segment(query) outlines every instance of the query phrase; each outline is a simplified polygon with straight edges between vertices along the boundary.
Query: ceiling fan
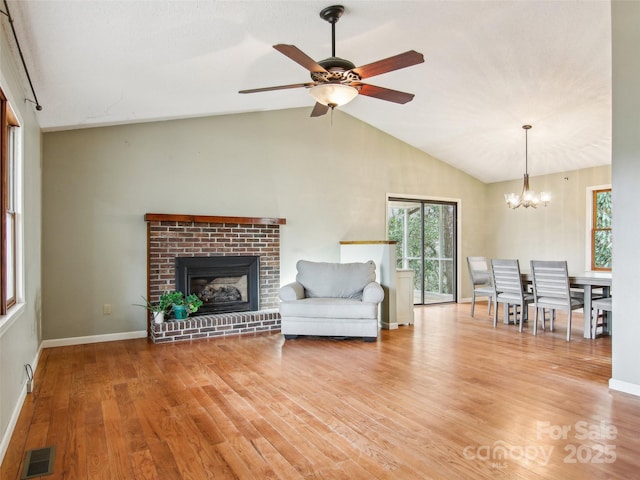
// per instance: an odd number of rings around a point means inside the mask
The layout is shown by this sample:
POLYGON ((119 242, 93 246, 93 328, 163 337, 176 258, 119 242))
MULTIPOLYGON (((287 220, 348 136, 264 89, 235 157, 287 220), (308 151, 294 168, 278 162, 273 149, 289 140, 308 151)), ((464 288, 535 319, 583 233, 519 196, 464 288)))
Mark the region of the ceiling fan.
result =
POLYGON ((304 87, 310 89, 310 93, 317 102, 311 113, 311 117, 323 116, 330 109, 343 105, 354 99, 359 94, 395 103, 404 104, 415 98, 413 94, 398 91, 361 82, 361 80, 392 71, 425 62, 422 54, 412 50, 362 66, 356 67, 352 62, 335 56, 335 25, 344 12, 344 7, 340 5, 335 5, 323 9, 320 13, 320 17, 330 23, 332 27, 332 57, 316 62, 304 53, 294 45, 278 44, 272 47, 311 72, 311 82, 243 90, 238 93, 252 93, 304 87))

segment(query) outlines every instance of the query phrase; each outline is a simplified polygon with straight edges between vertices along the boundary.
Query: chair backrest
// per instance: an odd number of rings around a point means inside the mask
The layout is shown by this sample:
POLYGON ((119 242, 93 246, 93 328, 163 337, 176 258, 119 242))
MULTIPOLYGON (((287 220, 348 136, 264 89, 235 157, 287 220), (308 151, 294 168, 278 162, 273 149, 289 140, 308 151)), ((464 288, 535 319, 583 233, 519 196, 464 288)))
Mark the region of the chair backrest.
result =
POLYGON ((539 261, 531 260, 531 270, 533 277, 534 296, 536 300, 542 297, 563 300, 569 303, 571 299, 570 288, 567 265, 567 261, 539 261))
POLYGON ((491 261, 495 290, 499 293, 514 295, 521 297, 523 297, 524 293, 518 259, 493 259, 491 261))
POLYGON ((488 267, 486 257, 476 256, 469 256, 467 259, 468 267, 472 283, 474 287, 481 285, 490 285, 492 281, 491 273, 488 267))

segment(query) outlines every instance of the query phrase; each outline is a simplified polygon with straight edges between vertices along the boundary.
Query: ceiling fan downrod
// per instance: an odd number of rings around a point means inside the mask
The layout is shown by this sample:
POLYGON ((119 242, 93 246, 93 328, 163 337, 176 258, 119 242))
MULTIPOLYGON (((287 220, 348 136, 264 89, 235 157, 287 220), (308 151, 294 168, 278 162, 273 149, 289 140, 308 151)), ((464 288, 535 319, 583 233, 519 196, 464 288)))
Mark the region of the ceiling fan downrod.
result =
POLYGON ((332 57, 336 57, 335 48, 336 41, 335 38, 335 25, 344 12, 344 6, 340 5, 335 5, 324 8, 320 13, 320 17, 331 24, 332 30, 332 57))

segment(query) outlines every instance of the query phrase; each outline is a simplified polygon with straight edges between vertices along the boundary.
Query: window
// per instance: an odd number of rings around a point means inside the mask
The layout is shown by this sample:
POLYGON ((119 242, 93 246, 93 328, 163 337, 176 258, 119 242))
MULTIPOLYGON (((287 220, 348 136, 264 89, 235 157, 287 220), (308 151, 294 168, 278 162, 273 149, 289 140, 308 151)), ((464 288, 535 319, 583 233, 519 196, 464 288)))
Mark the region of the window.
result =
POLYGON ((388 238, 397 242, 396 247, 397 268, 414 270, 414 298, 416 304, 430 304, 456 301, 457 277, 457 203, 437 200, 397 198, 388 197, 388 238))
POLYGON ((17 233, 18 229, 17 220, 18 162, 18 122, 3 92, 0 89, 0 120, 2 127, 0 134, 0 204, 3 213, 0 222, 0 314, 4 315, 10 307, 16 303, 17 281, 17 233))
POLYGON ((591 241, 591 270, 611 270, 612 250, 612 215, 611 188, 593 189, 591 206, 592 204, 591 241))

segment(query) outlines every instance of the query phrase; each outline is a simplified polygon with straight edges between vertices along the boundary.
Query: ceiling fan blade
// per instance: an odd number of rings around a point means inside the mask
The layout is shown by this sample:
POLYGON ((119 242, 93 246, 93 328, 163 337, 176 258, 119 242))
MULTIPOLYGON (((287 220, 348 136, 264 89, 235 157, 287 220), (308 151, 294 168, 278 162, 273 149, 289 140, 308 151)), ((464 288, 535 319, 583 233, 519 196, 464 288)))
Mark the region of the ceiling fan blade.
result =
POLYGON ((301 83, 297 84, 285 85, 270 87, 257 88, 255 89, 242 90, 238 92, 243 94, 248 93, 253 93, 269 91, 277 90, 290 89, 304 87, 310 87, 316 84, 313 81, 308 83, 301 83))
POLYGON ((415 65, 424 62, 424 58, 422 54, 412 50, 406 52, 353 69, 352 71, 359 75, 362 79, 415 65))
POLYGON ((316 103, 312 111, 310 116, 312 117, 316 117, 324 115, 328 112, 329 108, 329 106, 316 102, 316 103))
POLYGON ((281 53, 288 57, 311 72, 326 72, 326 70, 315 61, 308 56, 303 52, 293 45, 281 44, 277 44, 272 47, 277 50, 281 53))
POLYGON ((405 104, 411 101, 415 95, 413 94, 367 84, 356 84, 360 86, 359 94, 400 104, 405 104))

